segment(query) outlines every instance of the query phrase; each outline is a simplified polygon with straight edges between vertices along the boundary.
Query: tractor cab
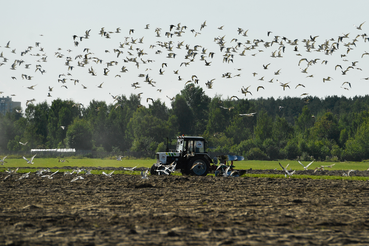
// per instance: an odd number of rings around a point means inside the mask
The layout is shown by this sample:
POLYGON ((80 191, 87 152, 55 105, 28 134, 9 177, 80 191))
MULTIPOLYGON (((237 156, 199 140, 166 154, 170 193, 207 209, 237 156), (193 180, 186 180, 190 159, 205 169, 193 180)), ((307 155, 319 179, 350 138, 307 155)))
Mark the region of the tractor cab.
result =
POLYGON ((191 174, 199 176, 204 176, 208 173, 210 169, 210 165, 213 161, 207 153, 206 150, 206 142, 203 137, 195 136, 178 136, 175 150, 171 152, 167 148, 167 152, 157 152, 156 155, 157 159, 157 163, 152 166, 151 171, 152 174, 157 174, 158 168, 164 165, 170 165, 174 163, 176 164, 176 169, 180 169, 183 174, 191 174))

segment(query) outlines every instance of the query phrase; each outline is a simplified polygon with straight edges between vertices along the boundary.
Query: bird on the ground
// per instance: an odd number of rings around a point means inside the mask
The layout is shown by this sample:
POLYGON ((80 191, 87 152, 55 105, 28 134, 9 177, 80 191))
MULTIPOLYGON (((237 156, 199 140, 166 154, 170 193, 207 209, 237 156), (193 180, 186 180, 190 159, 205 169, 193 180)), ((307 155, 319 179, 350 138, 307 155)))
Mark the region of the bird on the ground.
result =
POLYGON ((350 170, 346 173, 345 171, 342 176, 350 176, 351 172, 355 172, 357 171, 352 169, 350 170))
POLYGON ((117 156, 117 160, 116 158, 117 161, 122 161, 122 157, 125 157, 121 155, 117 156))

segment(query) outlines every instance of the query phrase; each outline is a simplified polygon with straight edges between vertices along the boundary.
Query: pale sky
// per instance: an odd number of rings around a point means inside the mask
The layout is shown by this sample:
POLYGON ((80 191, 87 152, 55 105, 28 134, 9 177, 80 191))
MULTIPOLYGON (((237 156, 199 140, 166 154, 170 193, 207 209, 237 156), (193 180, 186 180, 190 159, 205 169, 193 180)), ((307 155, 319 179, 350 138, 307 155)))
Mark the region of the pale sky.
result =
POLYGON ((234 96, 245 98, 241 91, 242 86, 252 92, 245 96, 250 99, 274 97, 300 97, 304 93, 322 98, 333 95, 350 97, 367 95, 368 91, 369 63, 369 55, 363 55, 369 48, 369 35, 369 23, 367 19, 368 1, 312 1, 152 1, 61 1, 21 0, 2 3, 0 46, 0 86, 1 96, 12 96, 13 101, 21 101, 23 111, 26 101, 35 98, 35 103, 50 102, 58 98, 74 100, 87 106, 91 100, 104 101, 108 104, 114 103, 111 95, 126 95, 142 93, 142 104, 147 105, 146 98, 160 99, 170 108, 170 97, 174 97, 195 74, 198 79, 198 85, 204 88, 206 95, 213 97, 218 94, 224 99, 234 96), (155 87, 147 83, 140 74, 148 75, 155 87), (188 52, 186 45, 197 54, 186 59, 188 52), (233 62, 222 62, 225 55, 233 56, 233 62), (83 67, 79 65, 86 54, 89 60, 83 67), (110 38, 99 34, 102 27, 109 34, 110 38), (85 35, 86 30, 91 30, 89 38, 78 40, 85 35), (221 52, 219 40, 223 37, 224 48, 221 52), (212 89, 207 88, 206 83, 213 79, 212 89), (175 32, 178 26, 183 31, 179 37, 175 32), (288 83, 290 88, 283 89, 280 83, 288 83), (123 65, 129 70, 125 74, 121 72, 123 65), (79 42, 78 46, 74 45, 73 34, 79 42), (176 53, 175 58, 168 58, 168 53, 176 53), (160 28, 160 38, 154 30, 160 28), (140 88, 131 87, 137 81, 140 88), (209 57, 209 52, 214 52, 214 58, 209 57), (123 52, 117 57, 116 49, 123 52), (97 76, 88 72, 92 68, 97 76), (48 98, 49 86, 53 88, 48 98), (206 27, 200 27, 206 20, 206 27), (338 38, 346 36, 339 43, 338 38), (164 71, 162 75, 158 74, 160 69, 164 71), (207 67, 204 60, 211 63, 207 67), (172 37, 165 36, 168 31, 172 37), (177 47, 182 41, 184 46, 177 47), (277 57, 271 57, 274 51, 277 57), (175 25, 171 32, 170 25, 175 25), (66 79, 63 84, 59 79, 66 79), (274 39, 279 42, 271 44, 274 39), (140 50, 143 55, 137 56, 140 50), (270 63, 267 69, 263 67, 270 63), (102 83, 102 88, 97 87, 102 83))

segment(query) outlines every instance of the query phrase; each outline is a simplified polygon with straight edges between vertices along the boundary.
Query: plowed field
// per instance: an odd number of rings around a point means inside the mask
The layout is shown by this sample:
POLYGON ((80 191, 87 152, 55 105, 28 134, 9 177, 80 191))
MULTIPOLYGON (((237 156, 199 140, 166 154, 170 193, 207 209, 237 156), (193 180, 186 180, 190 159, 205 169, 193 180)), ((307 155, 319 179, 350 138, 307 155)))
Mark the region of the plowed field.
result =
POLYGON ((112 245, 237 245, 341 245, 356 244, 369 245, 369 186, 367 181, 294 179, 284 178, 280 179, 237 177, 219 177, 209 176, 203 177, 181 176, 149 176, 146 180, 137 175, 113 174, 111 178, 101 175, 88 175, 82 180, 71 182, 72 176, 65 176, 59 171, 52 179, 42 178, 33 173, 29 178, 18 180, 21 174, 16 174, 3 181, 6 173, 0 173, 0 245, 19 245, 55 245, 112 245))

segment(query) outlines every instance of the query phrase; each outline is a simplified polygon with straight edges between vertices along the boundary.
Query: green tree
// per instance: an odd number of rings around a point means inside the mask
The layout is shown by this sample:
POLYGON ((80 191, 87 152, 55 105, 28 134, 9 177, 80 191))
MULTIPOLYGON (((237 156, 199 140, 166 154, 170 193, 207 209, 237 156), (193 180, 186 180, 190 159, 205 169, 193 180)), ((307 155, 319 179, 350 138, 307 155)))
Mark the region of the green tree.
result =
POLYGON ((340 130, 339 132, 338 124, 337 120, 331 112, 327 112, 321 117, 317 120, 312 130, 315 136, 319 139, 326 139, 333 140, 337 143, 339 142, 340 130))
POLYGON ((178 127, 178 130, 180 134, 192 135, 195 134, 194 128, 195 120, 193 113, 191 109, 187 103, 184 97, 180 95, 177 95, 175 99, 172 103, 172 113, 175 117, 176 121, 175 123, 178 127))
POLYGON ((290 138, 292 138, 294 134, 294 130, 293 126, 288 123, 286 119, 282 117, 276 116, 276 117, 273 124, 272 133, 272 138, 279 148, 284 148, 290 138))
POLYGON ((262 112, 258 113, 257 122, 254 132, 256 140, 257 139, 261 139, 259 140, 263 141, 268 138, 271 138, 272 136, 272 130, 273 128, 272 119, 270 116, 269 117, 265 111, 260 111, 262 112))
POLYGON ((306 106, 304 106, 301 113, 295 121, 295 125, 297 132, 303 133, 305 137, 308 137, 308 133, 310 128, 314 125, 314 119, 316 118, 313 118, 310 109, 306 106))
POLYGON ((50 107, 47 127, 44 128, 48 130, 48 137, 49 147, 55 148, 59 146, 65 146, 64 139, 66 138, 66 134, 69 126, 75 118, 80 116, 80 108, 79 110, 80 105, 78 105, 71 101, 67 100, 64 101, 60 99, 55 99, 52 103, 50 107))
POLYGON ((69 147, 78 149, 83 150, 91 150, 92 146, 92 132, 87 121, 85 119, 81 119, 75 118, 75 119, 72 124, 68 127, 67 134, 67 142, 69 146, 69 147))
POLYGON ((28 143, 28 148, 47 148, 49 147, 47 143, 48 129, 49 107, 46 102, 35 105, 31 104, 26 109, 25 113, 27 120, 27 124, 25 130, 24 137, 28 143))
POLYGON ((195 135, 200 135, 205 131, 207 123, 208 117, 209 104, 211 100, 205 93, 201 87, 197 86, 198 87, 188 84, 181 92, 181 94, 184 98, 187 104, 191 110, 194 121, 190 131, 195 135))

